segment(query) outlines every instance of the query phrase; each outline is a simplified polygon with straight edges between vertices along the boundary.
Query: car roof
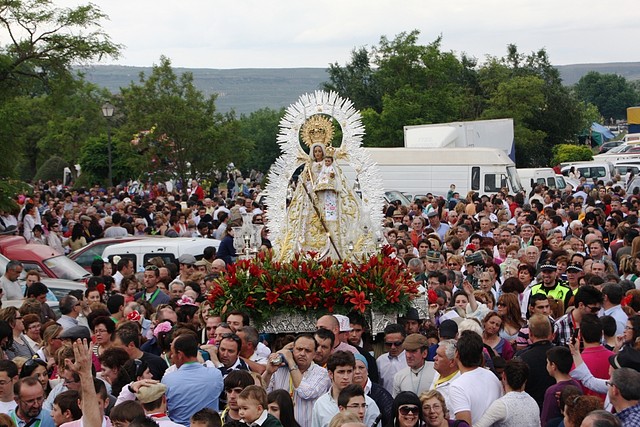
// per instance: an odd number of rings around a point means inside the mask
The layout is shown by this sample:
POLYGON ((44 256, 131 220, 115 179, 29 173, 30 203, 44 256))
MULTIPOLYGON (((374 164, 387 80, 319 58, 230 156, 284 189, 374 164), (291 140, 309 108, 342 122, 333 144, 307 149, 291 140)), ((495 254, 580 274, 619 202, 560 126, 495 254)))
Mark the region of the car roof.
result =
POLYGON ((113 245, 108 248, 110 251, 116 249, 124 249, 136 247, 146 247, 169 246, 187 245, 191 242, 204 244, 208 242, 208 246, 219 246, 221 240, 213 239, 181 237, 173 238, 161 237, 163 238, 144 239, 120 243, 113 245))
POLYGON ((16 244, 5 247, 3 251, 8 258, 21 260, 26 259, 24 254, 31 254, 35 257, 41 259, 46 259, 62 255, 57 251, 48 245, 23 243, 21 244, 16 244))

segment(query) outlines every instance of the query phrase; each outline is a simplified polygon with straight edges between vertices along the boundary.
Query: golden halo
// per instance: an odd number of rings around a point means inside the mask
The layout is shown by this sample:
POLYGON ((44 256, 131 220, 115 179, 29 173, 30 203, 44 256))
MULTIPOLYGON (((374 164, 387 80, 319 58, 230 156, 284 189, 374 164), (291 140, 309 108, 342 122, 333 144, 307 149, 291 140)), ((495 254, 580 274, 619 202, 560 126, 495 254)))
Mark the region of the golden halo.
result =
POLYGON ((323 115, 317 114, 306 120, 301 129, 301 134, 304 144, 310 148, 313 144, 321 144, 325 146, 331 145, 331 142, 333 138, 334 130, 331 120, 323 115))

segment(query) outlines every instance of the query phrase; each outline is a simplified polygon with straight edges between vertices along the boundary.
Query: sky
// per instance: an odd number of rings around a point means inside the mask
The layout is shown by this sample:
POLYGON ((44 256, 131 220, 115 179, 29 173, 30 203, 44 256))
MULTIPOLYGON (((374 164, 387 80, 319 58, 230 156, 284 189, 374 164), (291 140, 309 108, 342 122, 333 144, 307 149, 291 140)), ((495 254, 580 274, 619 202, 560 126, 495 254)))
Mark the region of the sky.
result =
MULTIPOLYGON (((420 43, 428 44, 439 36, 443 36, 442 49, 459 53, 463 52, 482 61, 487 55, 504 56, 508 43, 516 44, 520 52, 527 53, 545 48, 553 65, 582 63, 629 62, 638 60, 637 53, 640 11, 636 0, 619 0, 611 3, 592 0, 394 0, 328 0, 311 2, 307 0, 180 0, 92 0, 110 19, 103 22, 103 28, 115 43, 124 45, 121 57, 114 61, 104 61, 100 63, 136 66, 149 66, 158 62, 161 55, 169 57, 174 67, 229 69, 236 68, 263 68, 326 67, 331 63, 346 64, 354 47, 376 46, 382 35, 392 39, 399 33, 420 30, 420 43)), ((57 7, 69 7, 88 2, 72 0, 52 0, 57 7)))

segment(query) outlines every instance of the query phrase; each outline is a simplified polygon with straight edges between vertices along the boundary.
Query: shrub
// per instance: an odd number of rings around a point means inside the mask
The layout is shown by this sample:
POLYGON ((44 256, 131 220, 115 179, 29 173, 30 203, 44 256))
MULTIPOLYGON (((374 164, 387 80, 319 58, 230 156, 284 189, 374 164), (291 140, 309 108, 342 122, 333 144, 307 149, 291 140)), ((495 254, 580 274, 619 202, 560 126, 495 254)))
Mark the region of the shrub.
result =
POLYGON ((593 153, 589 146, 568 144, 560 144, 553 147, 553 157, 551 161, 551 166, 554 166, 564 162, 588 161, 593 159, 593 153))

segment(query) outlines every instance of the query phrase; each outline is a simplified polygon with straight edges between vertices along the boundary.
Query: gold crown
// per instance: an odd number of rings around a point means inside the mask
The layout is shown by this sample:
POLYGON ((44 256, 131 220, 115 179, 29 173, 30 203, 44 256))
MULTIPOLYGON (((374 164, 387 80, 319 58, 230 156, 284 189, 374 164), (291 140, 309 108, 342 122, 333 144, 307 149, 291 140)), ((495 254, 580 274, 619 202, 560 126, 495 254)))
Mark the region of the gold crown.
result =
POLYGON ((309 147, 315 144, 321 144, 325 146, 329 146, 333 138, 334 131, 332 123, 330 119, 322 115, 317 114, 311 117, 305 122, 301 129, 302 139, 305 144, 309 147))

